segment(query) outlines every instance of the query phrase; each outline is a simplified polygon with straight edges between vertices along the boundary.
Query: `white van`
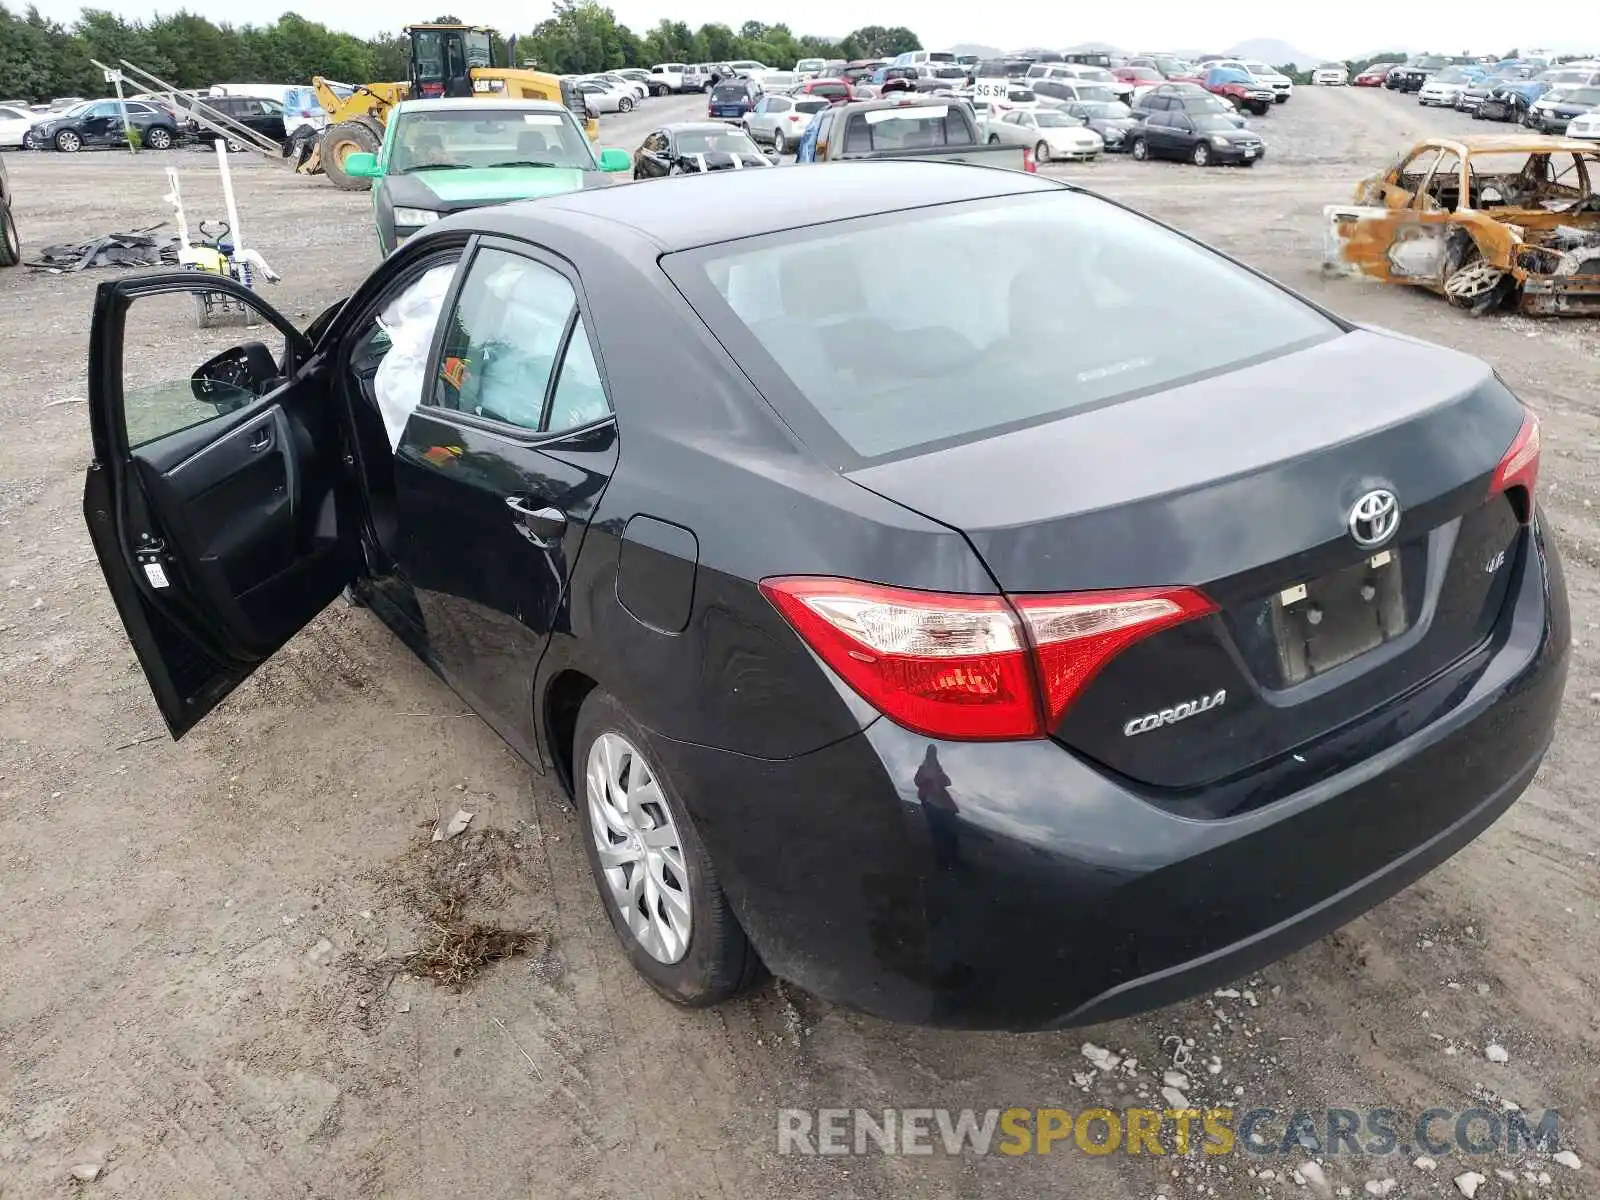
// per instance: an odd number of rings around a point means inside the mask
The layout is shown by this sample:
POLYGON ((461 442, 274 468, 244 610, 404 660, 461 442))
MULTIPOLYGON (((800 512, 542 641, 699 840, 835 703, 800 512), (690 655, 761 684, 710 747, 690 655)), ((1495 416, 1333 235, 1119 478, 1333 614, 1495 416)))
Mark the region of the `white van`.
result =
POLYGON ((950 52, 938 52, 923 50, 916 50, 902 53, 896 56, 890 65, 897 66, 914 66, 926 63, 954 63, 956 56, 950 52))

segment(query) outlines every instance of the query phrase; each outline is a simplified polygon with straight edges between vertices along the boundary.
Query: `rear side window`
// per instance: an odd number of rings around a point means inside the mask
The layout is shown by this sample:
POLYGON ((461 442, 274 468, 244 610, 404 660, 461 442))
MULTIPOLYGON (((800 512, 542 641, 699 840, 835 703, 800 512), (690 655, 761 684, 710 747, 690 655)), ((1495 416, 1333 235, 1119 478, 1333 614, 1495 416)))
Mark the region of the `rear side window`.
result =
POLYGON ((1171 386, 1337 336, 1341 327, 1275 286, 1159 225, 1083 193, 1054 192, 897 213, 668 256, 664 264, 783 417, 820 452, 843 463, 901 455, 920 447, 961 442, 1171 386))

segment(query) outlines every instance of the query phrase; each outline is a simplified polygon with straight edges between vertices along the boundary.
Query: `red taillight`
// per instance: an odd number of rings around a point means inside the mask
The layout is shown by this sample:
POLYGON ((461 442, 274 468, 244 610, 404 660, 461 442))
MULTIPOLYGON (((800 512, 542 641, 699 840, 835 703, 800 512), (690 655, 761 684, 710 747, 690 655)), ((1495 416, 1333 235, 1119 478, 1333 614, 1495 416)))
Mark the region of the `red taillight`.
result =
POLYGON ((1524 499, 1518 510, 1519 518, 1525 523, 1532 519, 1534 492, 1538 474, 1541 449, 1540 425, 1538 419, 1531 411, 1526 411, 1520 430, 1494 472, 1490 490, 1490 497, 1519 488, 1524 490, 1524 499))
POLYGON ((1032 148, 1024 148, 1023 170, 1028 173, 1037 173, 1037 163, 1032 148))
POLYGON ((1045 596, 958 595, 924 592, 833 578, 791 577, 765 580, 760 588, 819 657, 867 700, 897 723, 929 736, 977 740, 1036 738, 1047 733, 1105 663, 1134 643, 1162 629, 1216 610, 1205 596, 1189 589, 1152 589, 1045 596))

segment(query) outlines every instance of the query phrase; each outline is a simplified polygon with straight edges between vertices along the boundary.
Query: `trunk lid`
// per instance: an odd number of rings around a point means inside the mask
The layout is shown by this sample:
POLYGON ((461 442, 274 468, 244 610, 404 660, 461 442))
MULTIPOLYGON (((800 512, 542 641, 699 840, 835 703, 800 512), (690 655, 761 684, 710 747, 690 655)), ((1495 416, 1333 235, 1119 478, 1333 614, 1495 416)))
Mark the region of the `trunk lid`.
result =
POLYGON ((1480 361, 1396 336, 1361 330, 1276 359, 1031 427, 853 471, 854 482, 964 532, 1005 592, 1038 593, 1185 585, 1205 591, 1221 611, 1153 635, 1113 658, 1065 713, 1054 735, 1073 750, 1129 779, 1159 788, 1194 789, 1239 775, 1299 749, 1413 690, 1482 644, 1492 632, 1517 563, 1521 524, 1507 496, 1488 497, 1491 476, 1522 425, 1523 408, 1480 361), (1391 492, 1401 512, 1397 532, 1373 548, 1358 544, 1350 529, 1352 509, 1364 495, 1391 492))

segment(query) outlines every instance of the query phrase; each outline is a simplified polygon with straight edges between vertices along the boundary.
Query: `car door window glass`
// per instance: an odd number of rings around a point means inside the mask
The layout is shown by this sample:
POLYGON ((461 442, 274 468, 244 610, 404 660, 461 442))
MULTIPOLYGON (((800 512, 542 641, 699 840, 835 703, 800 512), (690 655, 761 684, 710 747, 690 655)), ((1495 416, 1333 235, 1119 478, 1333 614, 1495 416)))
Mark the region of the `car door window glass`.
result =
POLYGON ((594 422, 608 415, 610 410, 581 315, 576 321, 562 365, 550 406, 550 414, 545 426, 548 432, 561 432, 594 422))
POLYGON ((490 248, 475 256, 447 333, 432 402, 439 406, 532 429, 539 429, 547 387, 566 329, 576 306, 576 293, 563 275, 533 260, 490 248))
POLYGON ((125 320, 121 370, 123 420, 130 449, 222 417, 254 402, 282 382, 287 340, 278 329, 228 296, 226 306, 217 304, 201 324, 204 300, 222 301, 221 293, 207 295, 186 291, 140 295, 131 302, 125 320), (162 329, 160 339, 140 339, 138 331, 162 329))

